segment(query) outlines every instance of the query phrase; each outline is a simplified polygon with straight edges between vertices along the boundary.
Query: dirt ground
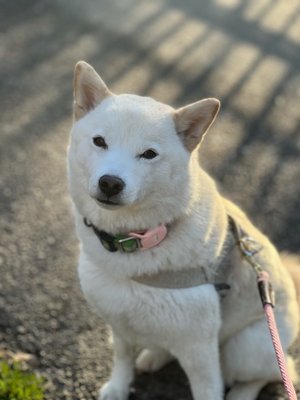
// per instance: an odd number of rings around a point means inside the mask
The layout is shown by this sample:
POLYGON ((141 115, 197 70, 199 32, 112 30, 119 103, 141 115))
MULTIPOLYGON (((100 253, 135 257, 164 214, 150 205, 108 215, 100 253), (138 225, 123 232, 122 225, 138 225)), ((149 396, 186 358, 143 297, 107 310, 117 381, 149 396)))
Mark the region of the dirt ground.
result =
MULTIPOLYGON (((1 60, 0 70, 1 122, 0 175, 0 269, 0 348, 31 353, 36 357, 37 367, 47 378, 47 400, 95 400, 99 388, 109 375, 111 364, 111 349, 108 332, 103 322, 90 311, 80 291, 76 269, 78 246, 75 235, 66 183, 66 150, 71 120, 73 67, 76 61, 84 59, 93 64, 114 92, 131 92, 151 96, 175 106, 185 104, 207 96, 217 96, 222 102, 222 111, 203 146, 200 155, 203 165, 218 180, 220 190, 244 208, 260 228, 270 236, 279 249, 300 255, 300 8, 298 0, 196 0, 188 1, 172 0, 88 0, 84 1, 50 0, 0 0, 1 60)), ((131 399, 191 400, 186 377, 175 363, 157 374, 137 377, 131 399)), ((284 399, 281 385, 272 385, 259 396, 260 400, 284 399)), ((292 351, 299 355, 299 340, 292 351)))

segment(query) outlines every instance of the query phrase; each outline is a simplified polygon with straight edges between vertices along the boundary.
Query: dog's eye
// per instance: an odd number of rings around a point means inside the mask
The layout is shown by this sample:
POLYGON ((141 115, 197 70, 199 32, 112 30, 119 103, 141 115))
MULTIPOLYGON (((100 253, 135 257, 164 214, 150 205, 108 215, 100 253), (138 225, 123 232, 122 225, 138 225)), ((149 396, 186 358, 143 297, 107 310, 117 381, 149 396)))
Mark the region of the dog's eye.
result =
POLYGON ((158 154, 155 150, 151 149, 146 150, 144 153, 143 152, 140 156, 140 158, 151 159, 155 158, 158 154))
POLYGON ((97 136, 93 138, 93 142, 95 146, 100 147, 104 149, 107 149, 108 147, 103 137, 101 136, 97 136))

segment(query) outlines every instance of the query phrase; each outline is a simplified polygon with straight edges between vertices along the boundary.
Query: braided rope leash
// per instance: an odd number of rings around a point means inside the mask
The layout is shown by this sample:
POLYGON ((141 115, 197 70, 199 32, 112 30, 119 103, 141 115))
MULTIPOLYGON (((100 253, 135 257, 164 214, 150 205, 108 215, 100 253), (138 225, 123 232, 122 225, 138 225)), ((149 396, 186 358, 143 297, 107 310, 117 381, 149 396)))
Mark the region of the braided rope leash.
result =
MULTIPOLYGON (((269 329, 278 364, 280 372, 284 387, 287 393, 290 400, 297 400, 296 392, 290 377, 289 377, 287 365, 285 355, 281 343, 273 309, 274 305, 267 300, 264 295, 261 298, 269 329)), ((267 291, 270 287, 268 272, 263 271, 257 279, 258 287, 265 287, 267 291)), ((266 290, 264 289, 258 289, 261 290, 266 290)))
POLYGON ((266 317, 279 368, 283 384, 288 396, 288 400, 297 400, 296 392, 290 377, 288 373, 288 369, 277 326, 273 309, 275 306, 274 292, 269 279, 269 274, 263 270, 259 263, 253 258, 262 248, 261 246, 257 246, 258 244, 255 240, 248 236, 239 236, 238 243, 239 247, 245 259, 253 268, 257 276, 257 280, 258 288, 263 307, 266 317))

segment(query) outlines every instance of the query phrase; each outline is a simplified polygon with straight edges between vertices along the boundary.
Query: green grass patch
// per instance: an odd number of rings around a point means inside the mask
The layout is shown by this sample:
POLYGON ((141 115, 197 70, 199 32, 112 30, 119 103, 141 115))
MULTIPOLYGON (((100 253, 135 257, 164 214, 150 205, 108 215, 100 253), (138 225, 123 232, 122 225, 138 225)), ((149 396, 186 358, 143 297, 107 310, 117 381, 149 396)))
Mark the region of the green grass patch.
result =
POLYGON ((28 372, 22 370, 21 366, 17 363, 10 364, 6 361, 0 360, 0 400, 44 400, 43 379, 38 377, 33 373, 28 372))

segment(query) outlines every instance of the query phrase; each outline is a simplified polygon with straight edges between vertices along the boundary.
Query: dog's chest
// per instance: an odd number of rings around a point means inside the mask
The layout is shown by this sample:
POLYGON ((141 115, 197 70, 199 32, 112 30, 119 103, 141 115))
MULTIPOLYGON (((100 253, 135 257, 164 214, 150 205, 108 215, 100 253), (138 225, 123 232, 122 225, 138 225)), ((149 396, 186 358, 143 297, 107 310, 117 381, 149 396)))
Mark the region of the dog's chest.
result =
POLYGON ((91 265, 80 264, 79 273, 82 289, 88 301, 98 314, 118 332, 123 335, 129 336, 136 344, 143 345, 148 343, 158 344, 169 340, 170 334, 174 336, 174 332, 180 333, 183 329, 199 326, 200 322, 206 321, 207 330, 213 324, 215 329, 219 323, 219 299, 212 285, 205 285, 195 288, 179 290, 173 290, 152 288, 130 281, 119 281, 113 280, 103 274, 91 265))

